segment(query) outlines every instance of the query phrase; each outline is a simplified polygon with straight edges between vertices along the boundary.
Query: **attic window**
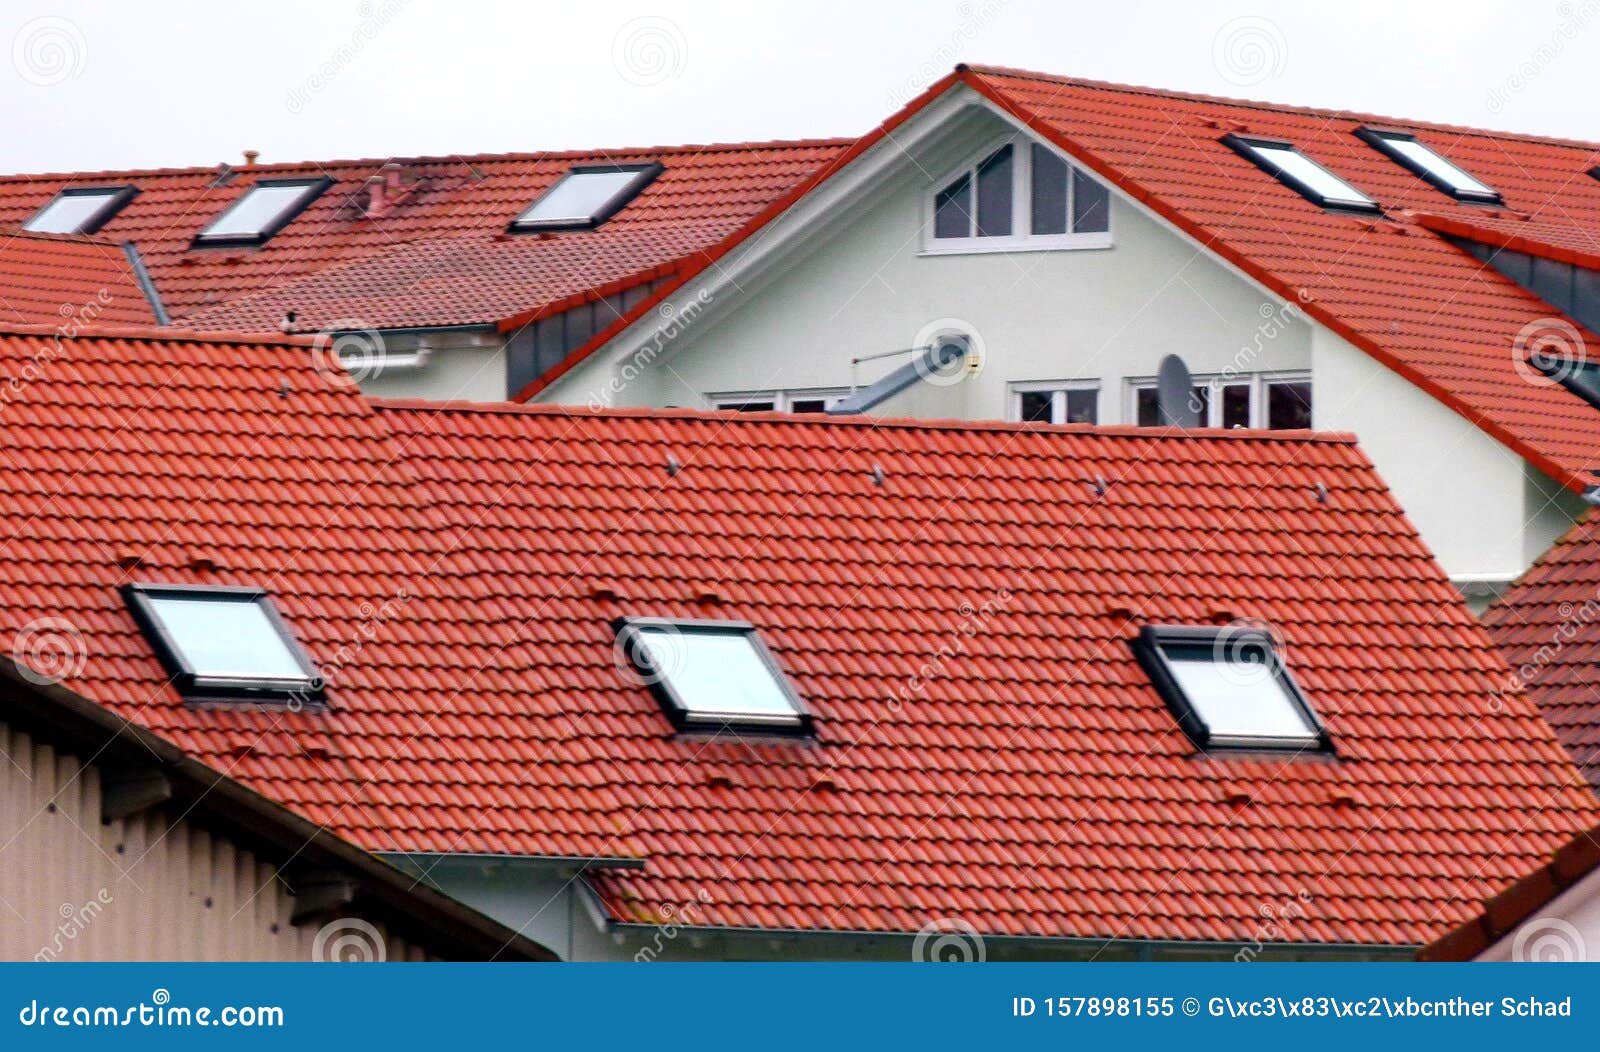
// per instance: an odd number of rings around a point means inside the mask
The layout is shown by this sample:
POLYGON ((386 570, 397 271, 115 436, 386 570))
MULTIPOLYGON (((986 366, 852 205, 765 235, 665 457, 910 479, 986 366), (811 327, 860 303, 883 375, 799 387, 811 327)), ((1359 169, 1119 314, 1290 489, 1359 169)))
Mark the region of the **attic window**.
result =
POLYGON ((948 174, 929 197, 924 251, 932 253, 1109 247, 1110 243, 1110 193, 1104 186, 1043 143, 1017 140, 992 148, 963 169, 948 174))
POLYGON ((630 165, 594 165, 573 167, 562 179, 539 196, 511 225, 512 231, 578 229, 593 229, 615 215, 664 170, 660 163, 630 165))
POLYGON ((1419 141, 1410 133, 1362 128, 1354 133, 1364 141, 1443 192, 1461 200, 1488 203, 1499 203, 1501 198, 1498 192, 1475 178, 1419 141))
POLYGON ((1283 749, 1328 751, 1331 744, 1326 732, 1292 678, 1270 632, 1264 628, 1230 627, 1146 626, 1135 643, 1136 655, 1187 735, 1202 749, 1283 749))
POLYGON ((1379 212, 1377 203, 1302 153, 1291 143, 1227 135, 1222 142, 1309 200, 1325 208, 1367 212, 1379 212))
POLYGON ((1600 408, 1600 364, 1580 358, 1568 358, 1536 348, 1527 358, 1530 364, 1593 406, 1600 408))
POLYGON ((135 584, 124 586, 123 595, 139 625, 185 697, 200 700, 322 700, 321 678, 262 589, 135 584))
POLYGON ((326 178, 308 179, 272 179, 260 180, 215 219, 196 238, 196 244, 217 245, 247 245, 264 243, 282 229, 329 187, 333 180, 326 178))
POLYGON ((656 694, 674 725, 681 730, 734 728, 773 733, 810 734, 812 719, 753 625, 738 621, 639 619, 625 620, 618 625, 618 646, 656 694))
POLYGON ((23 229, 32 232, 56 234, 89 235, 97 232, 137 194, 136 188, 129 186, 66 188, 23 225, 23 229))

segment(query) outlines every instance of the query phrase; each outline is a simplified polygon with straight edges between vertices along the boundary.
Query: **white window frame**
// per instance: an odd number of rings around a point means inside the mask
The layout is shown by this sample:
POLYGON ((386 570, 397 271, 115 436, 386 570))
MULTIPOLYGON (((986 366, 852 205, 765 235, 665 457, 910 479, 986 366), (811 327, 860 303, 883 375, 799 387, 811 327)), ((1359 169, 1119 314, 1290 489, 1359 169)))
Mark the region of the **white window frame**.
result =
POLYGON ((798 400, 823 400, 826 408, 830 408, 850 396, 850 390, 843 388, 799 388, 782 390, 766 390, 739 392, 721 392, 707 395, 706 399, 711 408, 721 410, 725 403, 739 403, 763 401, 772 401, 775 412, 792 412, 792 404, 798 400))
MULTIPOLYGON (((1272 384, 1289 383, 1314 383, 1310 371, 1274 371, 1255 373, 1234 373, 1196 374, 1191 377, 1196 386, 1209 385, 1215 393, 1218 387, 1250 384, 1250 429, 1266 429, 1268 420, 1267 387, 1272 384)), ((1138 391, 1157 388, 1157 377, 1136 377, 1127 379, 1124 406, 1126 424, 1138 426, 1137 403, 1138 391)), ((1214 395, 1209 400, 1206 420, 1201 422, 1200 426, 1210 428, 1222 428, 1222 400, 1214 395)), ((1316 393, 1313 386, 1313 401, 1316 393)))
POLYGON ((1090 391, 1096 394, 1097 410, 1096 415, 1097 423, 1101 422, 1099 408, 1101 384, 1098 379, 1013 382, 1007 385, 1007 419, 1011 422, 1023 422, 1022 407, 1022 395, 1029 393, 1052 392, 1052 423, 1066 423, 1066 395, 1068 391, 1090 391))
MULTIPOLYGON (((1106 231, 1039 235, 1031 234, 1031 213, 1032 147, 1035 142, 1054 153, 1069 166, 1067 216, 1072 217, 1075 191, 1069 170, 1082 168, 1083 174, 1104 186, 1104 180, 1052 145, 1017 133, 1009 133, 992 141, 964 164, 954 168, 933 182, 922 198, 923 247, 920 254, 924 256, 1108 248, 1113 246, 1115 207, 1109 207, 1106 231), (1007 236, 943 238, 935 237, 935 204, 939 192, 966 173, 971 175, 974 200, 977 190, 976 169, 982 162, 1008 143, 1013 144, 1012 234, 1007 236)), ((1109 203, 1116 197, 1107 185, 1109 203)))

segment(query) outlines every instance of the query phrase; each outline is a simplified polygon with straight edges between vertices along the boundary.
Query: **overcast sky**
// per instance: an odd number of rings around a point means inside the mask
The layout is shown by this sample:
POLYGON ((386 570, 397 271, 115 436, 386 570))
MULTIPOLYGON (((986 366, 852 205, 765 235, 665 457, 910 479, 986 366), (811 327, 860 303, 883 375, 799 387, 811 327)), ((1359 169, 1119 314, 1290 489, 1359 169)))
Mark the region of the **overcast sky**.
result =
POLYGON ((0 0, 0 43, 11 43, 0 116, 1 170, 17 172, 218 163, 255 147, 266 161, 555 149, 860 134, 958 61, 998 64, 1132 83, 1599 140, 1594 73, 1600 61, 1600 0, 1357 0, 1241 3, 1029 0, 823 0, 811 4, 743 2, 568 3, 484 0, 281 0, 249 4, 194 0, 0 0))

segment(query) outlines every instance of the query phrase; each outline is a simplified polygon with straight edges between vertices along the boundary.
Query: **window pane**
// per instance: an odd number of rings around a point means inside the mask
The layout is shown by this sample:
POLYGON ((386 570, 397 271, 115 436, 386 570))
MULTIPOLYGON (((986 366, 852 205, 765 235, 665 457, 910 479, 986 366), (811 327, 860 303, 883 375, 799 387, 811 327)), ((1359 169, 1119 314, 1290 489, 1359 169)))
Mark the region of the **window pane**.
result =
POLYGON ((1222 415, 1221 426, 1225 428, 1248 428, 1250 424, 1250 400, 1251 384, 1228 384, 1222 388, 1222 415))
POLYGON ((1073 173, 1073 232, 1105 232, 1109 230, 1110 199, 1108 190, 1093 178, 1074 168, 1073 173))
POLYGON ((790 405, 790 412, 798 414, 814 414, 826 412, 826 402, 822 399, 794 399, 790 405))
POLYGON ((1097 423, 1099 395, 1098 390, 1084 389, 1075 389, 1066 391, 1067 423, 1097 423))
POLYGON ((971 176, 964 174, 936 195, 935 224, 935 238, 962 238, 971 236, 971 176))
POLYGON ((1210 417, 1211 391, 1209 385, 1201 385, 1193 388, 1189 405, 1194 411, 1198 419, 1200 426, 1211 426, 1210 417))
POLYGON ((1135 391, 1135 418, 1138 426, 1158 426, 1162 423, 1157 390, 1152 387, 1141 387, 1135 391))
POLYGON ((242 237, 259 235, 315 188, 305 185, 255 186, 201 233, 201 238, 242 237))
POLYGON ((979 165, 977 176, 977 236, 1008 236, 1012 231, 1013 183, 1013 147, 1009 144, 997 151, 979 165))
POLYGON ((570 172, 552 189, 518 217, 516 223, 545 222, 587 222, 615 197, 629 186, 639 175, 638 171, 570 172))
POLYGON ((639 640, 660 672, 689 713, 720 716, 799 717, 781 685, 747 633, 726 631, 698 631, 685 627, 637 629, 639 640))
POLYGON ((1054 391, 1027 391, 1020 393, 1020 416, 1023 421, 1050 423, 1054 422, 1054 391))
POLYGON ((1495 191, 1422 144, 1411 139, 1385 138, 1390 146, 1417 165, 1453 187, 1457 191, 1485 196, 1495 196, 1495 191))
POLYGON ((718 409, 742 412, 763 412, 775 410, 775 403, 770 400, 753 400, 752 401, 718 402, 718 409))
POLYGON ((1273 429, 1309 429, 1312 425, 1312 391, 1310 382, 1272 383, 1268 385, 1268 428, 1273 429))
POLYGON ((203 678, 304 680, 307 675, 257 600, 224 600, 213 597, 196 599, 151 596, 148 602, 187 665, 203 678))
POLYGON ((1031 232, 1037 235, 1059 234, 1067 232, 1067 192, 1069 172, 1068 165, 1051 149, 1035 142, 1032 147, 1031 232))
POLYGON ((1264 647, 1167 646, 1162 648, 1177 684, 1212 736, 1247 738, 1269 738, 1315 740, 1318 732, 1309 724, 1275 672, 1273 655, 1264 647))
POLYGON ((72 234, 80 233, 89 221, 115 195, 116 190, 98 194, 61 194, 36 216, 24 225, 24 229, 33 232, 72 234))
POLYGON ((1252 144, 1250 148, 1255 154, 1280 171, 1308 187, 1310 191, 1327 201, 1349 204, 1372 205, 1372 200, 1291 147, 1252 144))

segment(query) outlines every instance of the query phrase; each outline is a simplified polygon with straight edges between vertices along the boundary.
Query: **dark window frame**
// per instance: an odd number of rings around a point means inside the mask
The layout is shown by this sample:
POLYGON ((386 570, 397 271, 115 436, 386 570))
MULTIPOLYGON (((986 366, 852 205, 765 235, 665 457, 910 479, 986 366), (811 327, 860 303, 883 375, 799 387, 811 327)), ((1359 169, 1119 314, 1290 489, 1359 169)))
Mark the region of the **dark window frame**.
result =
POLYGON ((1136 658, 1186 735, 1201 751, 1223 753, 1305 753, 1332 754, 1334 750, 1330 734, 1280 658, 1272 663, 1273 677, 1314 733, 1313 741, 1272 737, 1214 736, 1183 690, 1162 648, 1168 646, 1214 648, 1225 637, 1232 649, 1242 644, 1259 643, 1277 654, 1275 641, 1268 630, 1235 626, 1145 625, 1132 645, 1136 658))
POLYGON ((132 583, 119 588, 140 630, 151 645, 180 693, 189 702, 288 702, 298 699, 309 705, 321 705, 325 700, 325 685, 320 673, 264 589, 251 587, 132 583), (260 608, 285 647, 305 674, 302 681, 207 676, 189 664, 178 641, 169 631, 149 600, 162 598, 209 599, 221 602, 252 602, 260 608))
POLYGON ((740 620, 625 617, 612 623, 618 643, 640 674, 647 678, 649 687, 676 730, 681 732, 734 730, 787 737, 813 737, 815 732, 815 718, 795 690, 773 652, 766 645, 757 626, 750 622, 740 620), (636 629, 668 628, 685 635, 700 634, 738 635, 747 638, 794 712, 794 718, 753 716, 739 713, 713 713, 690 706, 670 682, 670 677, 649 665, 646 649, 640 645, 630 645, 628 638, 636 629))
POLYGON ((1580 361, 1576 363, 1571 358, 1563 356, 1543 356, 1535 349, 1527 355, 1527 364, 1593 407, 1600 409, 1600 391, 1591 391, 1574 381, 1575 365, 1581 367, 1584 363, 1580 361))
POLYGON ((665 166, 658 161, 634 164, 592 164, 571 166, 563 176, 544 190, 532 201, 508 225, 508 232, 515 233, 566 230, 589 230, 596 229, 618 213, 630 203, 664 172, 665 166), (633 172, 635 177, 618 190, 587 218, 560 217, 543 220, 526 220, 522 219, 575 174, 633 172))
POLYGON ((1369 215, 1382 213, 1381 205, 1347 180, 1305 153, 1293 142, 1262 137, 1227 134, 1220 141, 1248 161, 1312 203, 1331 212, 1369 215), (1332 178, 1369 198, 1367 204, 1341 199, 1329 198, 1302 180, 1290 174, 1256 152, 1257 147, 1269 149, 1282 149, 1291 151, 1323 171, 1332 178))
POLYGON ((1391 140, 1416 142, 1443 160, 1485 186, 1489 185, 1411 133, 1377 127, 1365 126, 1355 130, 1356 137, 1438 190, 1459 201, 1500 206, 1503 202, 1502 194, 1491 189, 1488 195, 1454 187, 1446 180, 1394 147, 1391 140))
POLYGON ((139 193, 139 188, 130 184, 105 186, 71 187, 63 188, 22 225, 22 229, 27 232, 48 234, 52 232, 28 230, 28 225, 40 218, 63 198, 107 195, 106 201, 82 223, 77 230, 60 233, 78 236, 88 236, 97 233, 139 193))
POLYGON ((208 223, 194 238, 191 248, 252 246, 264 244, 288 225, 326 192, 335 183, 331 177, 260 178, 233 200, 208 223), (252 233, 208 235, 207 231, 216 226, 259 187, 301 186, 308 189, 295 203, 282 211, 269 223, 252 233))

